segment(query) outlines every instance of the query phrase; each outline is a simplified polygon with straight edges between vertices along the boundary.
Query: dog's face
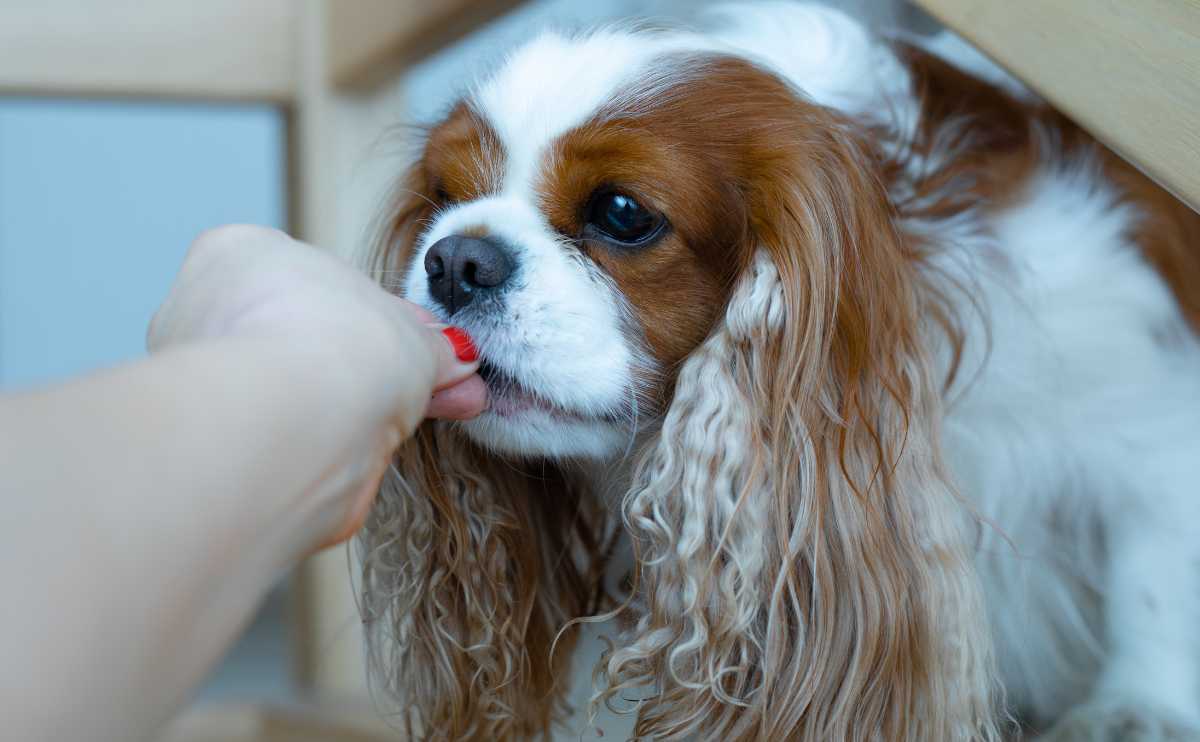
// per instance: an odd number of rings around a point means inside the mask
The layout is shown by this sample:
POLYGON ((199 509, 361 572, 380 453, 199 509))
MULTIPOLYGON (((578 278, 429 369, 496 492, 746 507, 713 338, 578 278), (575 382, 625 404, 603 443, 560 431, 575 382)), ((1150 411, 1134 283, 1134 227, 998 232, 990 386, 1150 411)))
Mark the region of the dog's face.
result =
POLYGON ((632 37, 598 35, 579 42, 551 36, 523 49, 504 69, 432 130, 411 187, 427 206, 408 253, 404 293, 448 322, 466 328, 477 341, 491 398, 489 410, 464 426, 476 441, 501 452, 530 455, 604 457, 625 449, 639 424, 664 406, 675 368, 705 337, 726 301, 732 278, 746 262, 751 210, 745 185, 745 146, 728 143, 727 121, 738 112, 747 85, 783 93, 781 84, 746 63, 699 56, 676 41, 656 46, 632 37))

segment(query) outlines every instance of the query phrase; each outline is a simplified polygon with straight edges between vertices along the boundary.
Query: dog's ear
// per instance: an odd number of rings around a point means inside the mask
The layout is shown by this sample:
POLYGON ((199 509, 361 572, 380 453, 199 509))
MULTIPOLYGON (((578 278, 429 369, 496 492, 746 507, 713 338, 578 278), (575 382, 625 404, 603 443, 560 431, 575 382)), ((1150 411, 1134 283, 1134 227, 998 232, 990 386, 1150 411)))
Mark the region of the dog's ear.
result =
POLYGON ((362 560, 362 605, 372 676, 398 701, 411 739, 515 740, 539 738, 566 713, 564 694, 575 632, 560 632, 571 620, 594 612, 603 541, 603 513, 586 491, 548 464, 526 473, 517 464, 483 453, 448 423, 427 423, 400 450, 358 541, 362 560))
MULTIPOLYGON (((547 463, 531 471, 480 450, 449 422, 427 422, 399 450, 359 538, 362 575, 360 607, 366 632, 371 678, 398 703, 410 739, 499 740, 532 739, 543 735, 565 712, 565 681, 575 631, 561 631, 571 620, 594 612, 605 517, 588 492, 547 463)), ((420 234, 436 211, 436 196, 419 163, 398 183, 368 259, 371 274, 389 289, 400 290, 420 234)))
POLYGON ((365 267, 369 275, 390 291, 397 293, 402 288, 401 280, 409 267, 420 234, 436 211, 435 191, 427 181, 422 162, 418 161, 409 167, 397 181, 388 195, 386 204, 374 226, 374 234, 365 258, 365 267))
POLYGON ((630 687, 654 687, 657 692, 639 706, 638 737, 824 740, 993 739, 990 643, 968 548, 969 516, 949 481, 939 454, 941 401, 922 320, 936 296, 900 234, 872 161, 844 124, 822 109, 802 105, 795 119, 781 122, 765 135, 775 137, 747 186, 752 215, 752 255, 714 332, 683 364, 659 437, 643 456, 624 506, 640 562, 639 589, 645 611, 620 647, 606 657, 607 701, 630 687))
POLYGON ((367 260, 369 271, 391 289, 400 289, 399 280, 409 268, 419 237, 439 211, 454 200, 452 196, 465 200, 498 190, 503 171, 503 149, 486 120, 466 100, 460 100, 439 123, 423 132, 420 156, 396 183, 389 195, 389 202, 381 212, 382 220, 376 224, 375 235, 367 260))

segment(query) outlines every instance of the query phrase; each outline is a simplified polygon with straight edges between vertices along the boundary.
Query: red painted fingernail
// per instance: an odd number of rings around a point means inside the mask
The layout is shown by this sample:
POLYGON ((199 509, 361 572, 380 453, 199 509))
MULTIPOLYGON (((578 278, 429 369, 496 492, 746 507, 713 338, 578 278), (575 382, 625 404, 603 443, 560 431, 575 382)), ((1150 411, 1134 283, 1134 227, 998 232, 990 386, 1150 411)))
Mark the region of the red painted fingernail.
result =
POLYGON ((478 360, 478 352, 473 342, 468 334, 460 328, 451 326, 442 330, 443 335, 449 340, 459 361, 466 363, 470 363, 478 360))

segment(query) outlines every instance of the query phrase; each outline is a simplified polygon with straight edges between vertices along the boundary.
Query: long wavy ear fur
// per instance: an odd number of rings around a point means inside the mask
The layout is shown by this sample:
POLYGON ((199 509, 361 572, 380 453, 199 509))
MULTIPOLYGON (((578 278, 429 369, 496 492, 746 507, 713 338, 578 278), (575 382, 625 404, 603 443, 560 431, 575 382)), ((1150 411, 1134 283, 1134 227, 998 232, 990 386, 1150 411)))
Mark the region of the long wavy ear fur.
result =
POLYGON ((941 402, 922 321, 940 300, 900 235, 868 154, 834 115, 811 106, 805 121, 788 123, 806 139, 765 162, 751 194, 755 248, 716 331, 683 365, 660 435, 641 458, 623 512, 638 554, 640 617, 605 660, 606 703, 637 688, 653 690, 638 707, 637 736, 659 739, 812 740, 995 740, 990 641, 970 557, 966 509, 956 496, 939 455, 941 402))
MULTIPOLYGON (((555 721, 566 715, 564 678, 572 652, 574 633, 561 630, 572 619, 597 612, 606 516, 581 481, 542 461, 524 468, 481 451, 448 423, 427 423, 400 450, 358 541, 362 565, 361 601, 371 675, 399 705, 399 717, 410 739, 461 740, 525 740, 547 735, 555 721)), ((433 212, 418 166, 403 179, 369 262, 370 270, 386 284, 396 285, 421 229, 433 212)))
POLYGON ((598 555, 602 550, 601 514, 589 494, 551 466, 524 471, 505 461, 484 455, 446 424, 426 424, 399 454, 360 539, 363 567, 364 622, 369 633, 373 674, 401 704, 403 721, 411 738, 466 740, 532 739, 544 735, 565 712, 562 682, 572 652, 573 634, 558 634, 569 620, 597 611, 598 555))
MULTIPOLYGON (((928 348, 937 330, 922 318, 944 317, 946 303, 909 242, 898 231, 869 152, 833 113, 801 102, 782 86, 754 92, 755 117, 737 116, 748 89, 733 76, 718 92, 732 99, 705 112, 732 116, 724 128, 697 117, 675 116, 729 133, 709 150, 732 154, 758 170, 740 182, 749 203, 752 244, 722 321, 681 367, 659 432, 641 452, 622 513, 639 559, 628 623, 601 666, 599 702, 637 695, 637 736, 666 739, 939 741, 996 739, 990 641, 969 553, 970 521, 939 456, 941 400, 928 348)), ((364 614, 376 674, 400 700, 413 738, 491 740, 542 737, 565 711, 557 683, 571 654, 570 635, 551 653, 556 632, 571 619, 594 611, 606 522, 601 507, 581 482, 550 466, 525 471, 479 450, 450 426, 427 424, 403 450, 362 535, 364 614)), ((422 184, 410 181, 373 267, 387 272, 401 270, 429 207, 420 201, 422 184)))

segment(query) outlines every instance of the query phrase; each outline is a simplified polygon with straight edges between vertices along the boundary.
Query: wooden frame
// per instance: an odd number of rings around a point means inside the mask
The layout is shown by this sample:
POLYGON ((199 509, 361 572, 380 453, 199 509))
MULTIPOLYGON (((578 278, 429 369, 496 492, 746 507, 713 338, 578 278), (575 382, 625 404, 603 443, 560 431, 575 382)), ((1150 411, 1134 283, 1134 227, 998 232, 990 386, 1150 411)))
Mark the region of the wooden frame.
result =
MULTIPOLYGON (((303 83, 301 69, 310 65, 299 50, 311 55, 304 15, 315 10, 306 0, 206 0, 202 4, 180 0, 106 0, 101 5, 87 0, 0 0, 0 94, 163 97, 262 101, 291 105, 312 87, 303 83)), ((323 47, 321 85, 364 93, 395 76, 407 65, 443 47, 492 18, 520 4, 520 0, 324 0, 318 12, 323 47)))
POLYGON ((917 4, 965 37, 1061 110, 1192 207, 1200 211, 1200 1, 1194 0, 949 0, 916 0, 917 4))
POLYGON ((327 67, 331 86, 346 90, 364 90, 393 77, 397 71, 414 61, 445 46, 503 12, 520 4, 521 0, 438 0, 434 2, 398 2, 394 0, 356 0, 333 4, 328 22, 330 47, 327 67))
POLYGON ((99 3, 83 0, 0 0, 0 93, 256 100, 289 104, 295 92, 297 4, 291 0, 206 0, 202 3, 110 0, 99 3))

